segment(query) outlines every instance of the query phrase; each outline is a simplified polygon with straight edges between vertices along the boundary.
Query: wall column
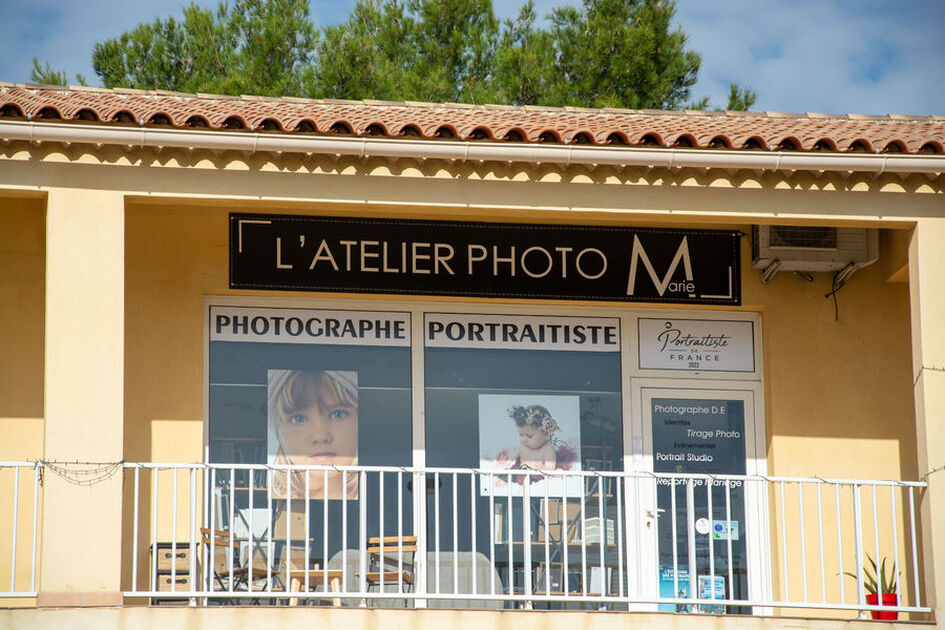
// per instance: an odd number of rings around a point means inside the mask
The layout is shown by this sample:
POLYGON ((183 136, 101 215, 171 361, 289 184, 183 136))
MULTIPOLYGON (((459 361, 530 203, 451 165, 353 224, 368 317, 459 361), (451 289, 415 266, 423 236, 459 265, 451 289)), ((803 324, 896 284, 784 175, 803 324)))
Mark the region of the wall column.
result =
POLYGON ((914 390, 917 431, 918 465, 920 475, 927 476, 928 488, 921 503, 923 559, 926 585, 924 605, 933 607, 939 624, 945 623, 945 499, 945 419, 945 272, 945 219, 928 219, 919 221, 913 232, 909 249, 909 271, 911 306, 914 390))
POLYGON ((45 468, 42 531, 41 576, 38 606, 121 605, 122 470, 109 468, 90 475, 81 473, 95 467, 83 463, 119 463, 123 456, 124 286, 124 201, 121 193, 76 189, 52 189, 48 192, 46 235, 45 460, 64 463, 45 468))

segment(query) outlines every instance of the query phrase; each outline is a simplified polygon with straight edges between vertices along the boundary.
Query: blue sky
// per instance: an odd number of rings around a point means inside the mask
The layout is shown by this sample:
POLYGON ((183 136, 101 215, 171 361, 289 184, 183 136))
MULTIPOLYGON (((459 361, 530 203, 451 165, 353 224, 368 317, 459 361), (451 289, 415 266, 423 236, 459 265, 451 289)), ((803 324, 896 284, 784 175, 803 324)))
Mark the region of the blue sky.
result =
MULTIPOLYGON (((689 37, 689 47, 702 55, 703 63, 693 97, 708 96, 715 106, 727 103, 728 83, 735 81, 760 93, 754 111, 931 115, 945 115, 945 0, 678 0, 677 23, 689 37)), ((0 15, 5 16, 0 41, 0 81, 28 82, 33 56, 67 72, 72 81, 76 72, 84 74, 92 85, 98 84, 90 62, 92 43, 121 34, 140 22, 179 14, 186 0, 82 0, 70 3, 60 0, 0 0, 0 15)), ((355 0, 311 0, 311 13, 316 26, 342 22, 355 0)), ((502 18, 517 14, 519 0, 494 0, 495 12, 502 18)), ((536 0, 536 7, 541 17, 567 0, 536 0)), ((201 6, 216 7, 217 0, 198 0, 201 6)))

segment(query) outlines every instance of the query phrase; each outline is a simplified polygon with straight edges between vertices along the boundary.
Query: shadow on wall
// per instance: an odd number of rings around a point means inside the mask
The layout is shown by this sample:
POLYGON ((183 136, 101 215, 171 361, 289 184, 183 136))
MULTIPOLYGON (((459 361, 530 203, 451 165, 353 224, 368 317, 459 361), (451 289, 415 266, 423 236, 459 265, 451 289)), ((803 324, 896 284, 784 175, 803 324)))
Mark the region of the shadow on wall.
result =
POLYGON ((0 459, 21 460, 43 457, 45 316, 45 198, 36 196, 2 196, 0 200, 0 214, 3 218, 3 228, 0 232, 0 306, 0 347, 4 349, 0 367, 0 459))

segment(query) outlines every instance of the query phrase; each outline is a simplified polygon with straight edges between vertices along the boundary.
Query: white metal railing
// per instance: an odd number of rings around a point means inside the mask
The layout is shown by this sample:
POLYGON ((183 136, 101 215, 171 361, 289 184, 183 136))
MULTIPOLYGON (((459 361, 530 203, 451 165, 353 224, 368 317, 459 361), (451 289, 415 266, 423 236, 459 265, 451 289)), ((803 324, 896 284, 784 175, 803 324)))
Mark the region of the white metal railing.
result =
POLYGON ((43 467, 39 462, 0 462, 0 598, 11 597, 35 597, 37 593, 37 551, 38 517, 41 498, 41 478, 43 467))
POLYGON ((125 482, 133 497, 131 532, 132 573, 124 595, 131 597, 189 599, 192 604, 216 605, 256 599, 272 603, 322 603, 338 605, 593 608, 756 614, 799 608, 850 611, 930 612, 920 598, 915 494, 923 482, 907 482, 665 473, 492 471, 448 468, 322 467, 126 463, 125 482), (866 558, 886 558, 886 570, 897 576, 899 598, 895 605, 870 604, 866 596, 866 558), (285 499, 283 488, 294 488, 309 499, 285 499), (416 552, 412 542, 396 543, 407 536, 416 536, 416 552))

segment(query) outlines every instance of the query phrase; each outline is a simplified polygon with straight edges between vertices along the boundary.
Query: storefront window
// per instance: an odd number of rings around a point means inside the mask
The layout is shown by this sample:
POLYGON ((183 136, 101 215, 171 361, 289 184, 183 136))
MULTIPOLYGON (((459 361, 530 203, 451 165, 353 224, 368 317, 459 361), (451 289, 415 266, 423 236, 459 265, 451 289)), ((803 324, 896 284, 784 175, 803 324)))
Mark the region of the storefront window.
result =
MULTIPOLYGON (((598 496, 605 495, 608 511, 615 499, 606 479, 573 475, 533 477, 528 489, 531 500, 528 505, 521 500, 528 477, 522 471, 556 471, 560 473, 623 469, 619 319, 447 314, 427 314, 425 319, 426 455, 429 467, 462 467, 482 469, 476 487, 476 550, 485 555, 497 552, 489 546, 509 538, 506 517, 514 523, 511 538, 522 542, 523 504, 530 508, 532 541, 540 540, 544 531, 545 502, 551 497, 565 515, 555 534, 560 541, 563 526, 574 541, 582 501, 595 510, 593 517, 600 518, 598 496), (559 507, 562 496, 571 508, 559 507)), ((457 545, 469 551, 472 489, 467 483, 457 485, 457 545)), ((443 549, 452 549, 453 512, 440 510, 438 517, 443 549)), ((452 505, 452 486, 446 483, 440 490, 439 505, 452 505)), ((520 564, 521 558, 504 559, 508 569, 520 564)), ((436 510, 433 500, 427 510, 436 510)))
MULTIPOLYGON (((209 463, 329 466, 371 465, 410 466, 412 453, 411 418, 410 315, 403 313, 210 306, 209 316, 209 463)), ((293 499, 291 509, 298 512, 305 499, 312 499, 310 518, 313 532, 317 523, 321 532, 322 506, 329 505, 329 531, 341 528, 340 499, 357 499, 362 492, 357 475, 330 471, 279 471, 269 474, 264 470, 216 473, 217 526, 247 527, 247 511, 265 507, 267 511, 285 509, 286 495, 293 499)), ((367 480, 369 505, 377 506, 377 484, 367 480)), ((275 519, 271 514, 253 525, 257 535, 275 519)), ((356 541, 356 518, 349 519, 349 540, 356 541)), ((388 499, 384 508, 395 516, 398 507, 388 499)), ((339 535, 329 535, 336 547, 343 538, 339 535)), ((355 509, 355 501, 348 501, 348 511, 355 509)), ((394 487, 388 496, 398 496, 394 487)))

